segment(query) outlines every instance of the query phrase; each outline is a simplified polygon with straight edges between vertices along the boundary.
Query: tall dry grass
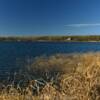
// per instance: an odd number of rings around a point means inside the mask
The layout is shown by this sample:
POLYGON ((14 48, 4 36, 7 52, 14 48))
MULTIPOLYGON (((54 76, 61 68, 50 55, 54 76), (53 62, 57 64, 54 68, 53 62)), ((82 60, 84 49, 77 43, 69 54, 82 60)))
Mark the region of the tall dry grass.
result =
POLYGON ((47 57, 37 57, 31 65, 32 66, 28 66, 27 71, 30 77, 32 77, 30 76, 37 77, 30 80, 29 80, 26 87, 22 88, 19 85, 19 88, 17 84, 16 88, 14 85, 5 86, 1 89, 0 96, 0 100, 100 100, 100 53, 94 53, 90 52, 92 53, 76 54, 59 54, 47 57))

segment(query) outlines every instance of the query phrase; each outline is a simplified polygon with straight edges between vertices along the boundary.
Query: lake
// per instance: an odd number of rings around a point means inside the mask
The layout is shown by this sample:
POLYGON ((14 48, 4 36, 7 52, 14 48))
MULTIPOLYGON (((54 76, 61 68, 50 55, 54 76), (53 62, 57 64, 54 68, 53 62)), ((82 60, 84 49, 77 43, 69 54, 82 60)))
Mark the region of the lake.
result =
POLYGON ((100 42, 0 42, 0 78, 1 80, 4 76, 5 77, 10 73, 12 73, 24 68, 24 66, 28 63, 29 63, 28 59, 33 59, 35 57, 45 55, 50 56, 48 55, 53 55, 59 53, 76 53, 89 52, 93 52, 100 51, 100 42))

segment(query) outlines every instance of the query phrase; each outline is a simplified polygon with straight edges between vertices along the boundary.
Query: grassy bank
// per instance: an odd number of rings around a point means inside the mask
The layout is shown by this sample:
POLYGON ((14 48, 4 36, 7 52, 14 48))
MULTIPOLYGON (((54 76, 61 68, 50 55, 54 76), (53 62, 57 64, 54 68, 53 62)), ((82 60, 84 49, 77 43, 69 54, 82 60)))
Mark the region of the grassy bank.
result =
POLYGON ((17 86, 14 86, 14 84, 9 84, 5 86, 2 86, 2 88, 0 94, 0 100, 100 100, 100 53, 86 53, 82 54, 59 54, 47 57, 46 56, 40 57, 35 58, 35 60, 30 66, 26 67, 27 72, 30 79, 29 80, 24 88, 21 88, 18 83, 17 86))
POLYGON ((40 41, 42 42, 45 41, 43 42, 48 41, 50 42, 51 41, 57 42, 55 41, 63 41, 67 42, 72 41, 79 41, 80 42, 93 41, 91 42, 96 41, 100 41, 100 36, 98 35, 89 35, 85 36, 16 36, 10 37, 12 36, 4 37, 0 37, 0 41, 40 41))

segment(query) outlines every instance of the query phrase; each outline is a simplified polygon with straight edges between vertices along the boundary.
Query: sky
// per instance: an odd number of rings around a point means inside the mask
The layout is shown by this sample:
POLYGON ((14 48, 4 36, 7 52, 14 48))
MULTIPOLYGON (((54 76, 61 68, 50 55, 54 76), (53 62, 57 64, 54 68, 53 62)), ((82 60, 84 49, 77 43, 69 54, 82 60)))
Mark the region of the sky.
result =
POLYGON ((100 0, 0 0, 0 34, 1 36, 5 36, 12 35, 10 36, 19 35, 23 36, 26 35, 40 35, 38 36, 45 35, 100 35, 100 0))

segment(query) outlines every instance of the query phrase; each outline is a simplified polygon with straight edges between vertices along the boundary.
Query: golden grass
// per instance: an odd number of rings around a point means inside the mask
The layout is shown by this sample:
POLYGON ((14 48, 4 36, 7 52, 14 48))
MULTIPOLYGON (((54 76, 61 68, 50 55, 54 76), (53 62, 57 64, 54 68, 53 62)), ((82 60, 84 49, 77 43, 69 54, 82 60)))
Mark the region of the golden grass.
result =
POLYGON ((28 67, 28 73, 29 71, 31 75, 37 75, 38 73, 38 77, 44 80, 46 80, 42 82, 38 80, 33 80, 28 83, 27 87, 26 87, 19 92, 19 89, 13 86, 8 89, 6 88, 2 89, 1 93, 0 94, 0 100, 100 100, 100 53, 86 53, 82 54, 58 54, 53 56, 45 57, 40 57, 35 59, 35 60, 30 67, 29 69, 28 67), (36 89, 37 94, 34 94, 33 89, 33 88, 37 88, 36 89))

